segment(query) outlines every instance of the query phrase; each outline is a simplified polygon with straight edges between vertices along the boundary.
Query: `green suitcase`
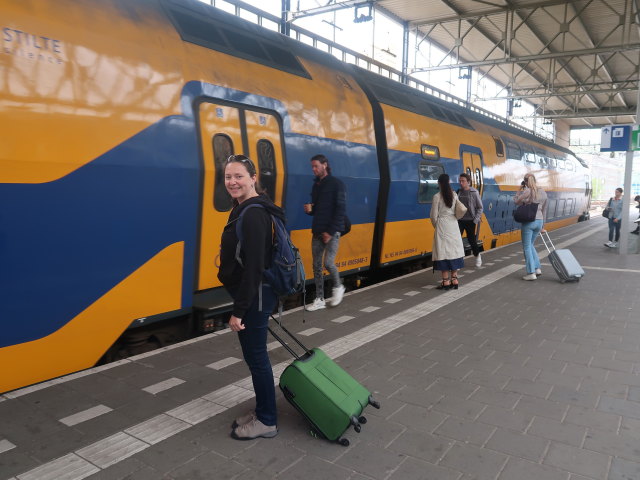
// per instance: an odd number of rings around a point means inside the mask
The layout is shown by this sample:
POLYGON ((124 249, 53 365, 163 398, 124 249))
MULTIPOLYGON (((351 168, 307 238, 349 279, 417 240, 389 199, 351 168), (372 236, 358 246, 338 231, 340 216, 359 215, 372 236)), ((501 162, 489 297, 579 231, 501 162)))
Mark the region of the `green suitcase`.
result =
POLYGON ((281 374, 279 385, 286 399, 310 422, 315 434, 331 441, 336 441, 345 446, 349 445, 349 440, 341 436, 352 424, 357 433, 361 431, 361 425, 367 422, 362 412, 368 404, 380 409, 380 404, 373 399, 370 392, 331 359, 320 349, 316 348, 309 350, 285 328, 280 325, 285 332, 305 350, 304 356, 298 356, 281 338, 271 331, 273 336, 296 358, 281 374))

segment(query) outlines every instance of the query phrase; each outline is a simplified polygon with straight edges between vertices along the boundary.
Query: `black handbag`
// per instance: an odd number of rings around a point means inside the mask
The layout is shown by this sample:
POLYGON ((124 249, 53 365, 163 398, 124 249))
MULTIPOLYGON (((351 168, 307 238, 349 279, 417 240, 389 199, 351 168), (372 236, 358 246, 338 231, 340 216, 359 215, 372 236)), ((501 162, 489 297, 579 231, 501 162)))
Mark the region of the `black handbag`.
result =
POLYGON ((538 203, 531 203, 529 204, 525 204, 518 206, 514 212, 514 220, 519 223, 525 223, 532 222, 535 220, 538 209, 538 203))
POLYGON ((604 209, 602 213, 603 217, 608 218, 609 218, 612 212, 611 202, 612 200, 610 199, 608 203, 606 208, 604 209))

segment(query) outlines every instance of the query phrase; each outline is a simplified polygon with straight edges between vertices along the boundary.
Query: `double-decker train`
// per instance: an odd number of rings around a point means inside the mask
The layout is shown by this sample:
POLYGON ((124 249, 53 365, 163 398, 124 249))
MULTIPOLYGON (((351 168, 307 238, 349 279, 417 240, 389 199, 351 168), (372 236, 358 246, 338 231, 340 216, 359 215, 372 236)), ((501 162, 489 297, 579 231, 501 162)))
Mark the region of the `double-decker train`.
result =
POLYGON ((391 264, 429 256, 434 232, 428 218, 439 175, 446 171, 456 182, 461 171, 471 172, 485 208, 479 234, 485 250, 519 240, 519 225, 513 222, 513 197, 525 172, 534 172, 550 199, 547 229, 570 224, 589 214, 590 182, 587 166, 566 149, 495 120, 343 62, 326 53, 193 0, 4 0, 0 5, 2 44, 0 52, 0 305, 0 393, 93 366, 126 330, 159 319, 192 315, 195 309, 214 309, 228 301, 216 277, 219 240, 231 206, 222 175, 225 159, 232 153, 245 153, 258 164, 260 182, 276 203, 284 207, 294 242, 300 249, 311 277, 310 218, 302 212, 313 185, 309 157, 321 152, 331 160, 332 172, 347 184, 347 212, 353 224, 351 233, 343 238, 336 261, 342 273, 374 271, 391 264))

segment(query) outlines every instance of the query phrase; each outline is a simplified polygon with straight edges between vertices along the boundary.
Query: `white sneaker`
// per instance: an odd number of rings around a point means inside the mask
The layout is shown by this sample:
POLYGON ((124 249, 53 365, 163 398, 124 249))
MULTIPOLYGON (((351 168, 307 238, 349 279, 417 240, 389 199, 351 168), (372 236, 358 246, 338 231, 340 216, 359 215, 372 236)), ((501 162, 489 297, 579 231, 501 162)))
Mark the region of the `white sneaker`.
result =
POLYGON ((542 272, 540 268, 538 268, 535 270, 535 274, 538 276, 541 276, 542 274, 542 272))
POLYGON ((611 241, 607 241, 609 242, 604 243, 604 246, 611 248, 612 248, 613 242, 611 241))
POLYGON ((611 242, 610 248, 614 248, 618 247, 618 243, 616 242, 611 242))
POLYGON ((325 300, 320 298, 316 298, 312 304, 308 306, 306 306, 306 310, 309 311, 314 311, 326 308, 325 300))
POLYGON ((333 293, 330 303, 331 306, 334 307, 338 306, 341 302, 343 298, 345 292, 345 288, 344 285, 339 285, 341 286, 335 287, 334 286, 333 293))
POLYGON ((528 281, 533 281, 537 279, 537 277, 535 273, 531 273, 533 274, 528 274, 522 277, 523 280, 528 281))
POLYGON ((475 261, 475 266, 476 268, 480 268, 482 265, 482 263, 481 254, 479 253, 476 258, 475 261))

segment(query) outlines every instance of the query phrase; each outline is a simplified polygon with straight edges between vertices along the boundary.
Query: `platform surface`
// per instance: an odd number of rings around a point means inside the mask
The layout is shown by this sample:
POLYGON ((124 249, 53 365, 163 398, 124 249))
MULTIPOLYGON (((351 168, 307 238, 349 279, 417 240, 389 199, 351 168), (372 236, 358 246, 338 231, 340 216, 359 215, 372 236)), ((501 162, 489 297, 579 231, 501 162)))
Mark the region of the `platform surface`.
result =
MULTIPOLYGON (((0 480, 159 479, 248 479, 541 480, 640 480, 640 255, 622 255, 603 246, 607 236, 606 222, 602 217, 551 232, 557 248, 570 248, 587 273, 579 283, 559 283, 540 241, 536 242, 543 264, 543 275, 534 282, 524 282, 523 252, 519 243, 483 253, 484 266, 476 270, 470 257, 461 273, 459 290, 437 291, 438 274, 422 271, 347 294, 339 307, 312 312, 292 312, 284 316, 285 324, 310 346, 319 346, 372 391, 383 408, 364 410, 368 420, 359 434, 350 429, 345 436, 352 442, 348 448, 310 436, 307 424, 278 391, 279 435, 275 438, 241 442, 229 438, 231 422, 253 406, 253 391, 235 334, 225 330, 176 346, 0 396, 0 480)), ((278 375, 291 359, 275 341, 270 344, 273 368, 278 375)))

